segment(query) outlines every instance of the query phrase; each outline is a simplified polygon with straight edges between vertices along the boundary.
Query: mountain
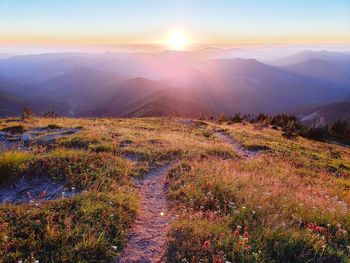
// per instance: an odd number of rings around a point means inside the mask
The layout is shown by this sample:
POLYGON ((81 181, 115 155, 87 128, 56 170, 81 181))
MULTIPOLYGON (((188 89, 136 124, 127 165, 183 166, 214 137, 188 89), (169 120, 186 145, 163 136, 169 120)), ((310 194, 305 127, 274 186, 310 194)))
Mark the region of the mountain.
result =
MULTIPOLYGON (((22 98, 39 98, 67 105, 74 111, 74 116, 136 116, 153 114, 162 115, 179 113, 193 116, 206 115, 233 114, 237 112, 248 113, 267 112, 271 113, 282 112, 289 108, 304 107, 310 105, 322 105, 338 101, 350 96, 349 77, 347 73, 347 64, 320 59, 311 59, 286 67, 271 66, 254 59, 227 58, 209 59, 196 52, 165 51, 158 53, 93 54, 77 53, 69 53, 23 56, 0 60, 0 69, 8 63, 9 68, 3 71, 5 77, 0 78, 0 90, 7 92, 22 98), (1 86, 1 81, 6 84, 1 86)), ((228 50, 207 49, 198 52, 220 53, 228 50)), ((229 50, 229 52, 246 52, 239 50, 229 50)))
POLYGON ((84 67, 77 67, 59 76, 51 78, 51 79, 41 85, 41 95, 54 100, 66 102, 75 107, 91 103, 98 97, 102 90, 107 87, 120 80, 121 78, 115 74, 101 71, 92 68, 84 67))
POLYGON ((24 107, 27 107, 33 110, 34 113, 40 115, 45 112, 49 111, 53 111, 59 115, 69 116, 69 108, 66 104, 54 101, 50 101, 45 98, 32 98, 30 99, 14 95, 6 92, 0 91, 0 117, 17 116, 21 114, 24 107))
POLYGON ((295 54, 278 60, 273 63, 274 65, 279 66, 287 66, 300 63, 308 60, 317 59, 325 60, 326 61, 336 63, 340 63, 350 65, 350 53, 342 52, 326 51, 328 50, 318 51, 306 50, 295 54))
POLYGON ((185 116, 194 116, 198 117, 202 114, 209 114, 209 111, 202 105, 185 94, 188 90, 181 88, 176 88, 168 86, 164 82, 145 79, 143 78, 138 78, 136 79, 132 79, 105 89, 101 94, 99 102, 92 106, 88 105, 77 113, 86 116, 109 116, 132 117, 155 116, 163 116, 179 114, 185 116))
POLYGON ((51 78, 60 76, 65 73, 72 70, 77 67, 88 67, 98 69, 111 62, 129 55, 127 53, 123 54, 119 53, 93 54, 74 52, 69 52, 67 53, 51 53, 45 54, 23 55, 13 56, 6 59, 0 59, 0 71, 2 76, 7 77, 21 83, 33 86, 40 85, 50 80, 51 78))
POLYGON ((285 67, 286 70, 305 76, 310 77, 321 80, 325 82, 333 85, 342 86, 349 88, 350 86, 350 64, 342 63, 331 62, 323 59, 318 59, 314 58, 302 62, 285 67))
POLYGON ((172 78, 160 81, 143 78, 132 79, 118 83, 102 90, 95 99, 97 103, 81 107, 76 113, 85 116, 134 116, 136 111, 138 117, 142 111, 136 110, 147 105, 156 105, 158 115, 162 115, 168 112, 187 112, 181 109, 186 106, 190 112, 186 115, 193 115, 197 109, 198 114, 217 115, 222 113, 233 114, 239 111, 245 113, 272 112, 282 111, 287 108, 308 105, 323 104, 333 100, 334 101, 345 96, 343 90, 332 89, 320 81, 307 77, 302 77, 294 73, 275 67, 269 66, 252 59, 221 59, 217 60, 211 60, 174 72, 172 78), (168 103, 160 103, 166 101, 168 103))
POLYGON ((330 125, 337 120, 346 120, 350 125, 350 101, 343 101, 345 102, 340 102, 314 107, 305 108, 295 112, 297 117, 299 118, 301 122, 307 125, 319 127, 320 126, 330 125))
POLYGON ((101 116, 121 116, 128 115, 128 113, 132 112, 142 104, 141 100, 142 101, 149 97, 156 96, 158 92, 165 90, 169 88, 163 82, 150 80, 142 78, 136 78, 117 83, 106 88, 100 92, 99 97, 97 97, 94 104, 90 105, 86 105, 80 109, 79 113, 83 115, 94 116, 96 115, 101 116))
MULTIPOLYGON (((342 98, 350 93, 350 91, 332 89, 322 81, 308 77, 304 77, 280 68, 267 65, 253 59, 226 59, 222 60, 213 60, 201 64, 200 69, 210 75, 213 83, 212 90, 223 90, 224 96, 230 98, 226 107, 226 111, 230 113, 235 111, 248 112, 254 112, 265 111, 270 112, 277 111, 281 111, 288 107, 325 103, 342 98)), ((225 101, 225 97, 224 99, 219 101, 225 101)))
POLYGON ((0 91, 6 92, 19 95, 22 96, 26 96, 32 93, 33 91, 32 87, 19 83, 18 82, 6 77, 0 76, 0 91))
POLYGON ((53 76, 61 74, 62 70, 57 71, 53 71, 48 68, 48 64, 56 60, 57 60, 74 55, 74 53, 52 53, 50 54, 19 55, 10 57, 9 58, 0 60, 0 71, 3 76, 14 79, 23 83, 26 84, 38 83, 46 80, 53 76))

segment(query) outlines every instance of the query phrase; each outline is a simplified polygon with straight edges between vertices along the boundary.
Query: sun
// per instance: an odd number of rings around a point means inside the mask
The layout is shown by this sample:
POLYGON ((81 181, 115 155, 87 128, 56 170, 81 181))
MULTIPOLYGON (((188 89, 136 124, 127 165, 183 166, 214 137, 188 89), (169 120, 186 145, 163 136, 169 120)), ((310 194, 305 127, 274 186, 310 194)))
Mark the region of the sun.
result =
POLYGON ((175 31, 171 33, 168 40, 168 45, 170 49, 171 50, 175 50, 182 51, 187 49, 190 41, 188 36, 185 32, 179 31, 175 31))

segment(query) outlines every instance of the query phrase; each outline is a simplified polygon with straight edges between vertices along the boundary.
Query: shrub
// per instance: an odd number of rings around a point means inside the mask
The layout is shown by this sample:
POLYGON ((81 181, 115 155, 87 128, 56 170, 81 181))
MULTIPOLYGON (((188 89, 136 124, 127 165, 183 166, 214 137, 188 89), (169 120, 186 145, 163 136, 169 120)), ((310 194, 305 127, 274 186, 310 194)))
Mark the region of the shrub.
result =
POLYGON ((43 113, 43 117, 48 118, 56 118, 57 116, 57 114, 53 111, 48 111, 43 113))
POLYGON ((260 122, 264 122, 268 120, 269 118, 269 116, 268 115, 263 113, 259 113, 258 118, 257 116, 257 121, 260 122))
POLYGON ((329 131, 331 135, 337 138, 342 139, 349 139, 350 137, 350 128, 346 120, 338 120, 330 127, 329 131))
POLYGON ((25 107, 24 109, 23 107, 22 114, 22 119, 26 119, 34 116, 34 115, 33 111, 29 108, 25 107))
POLYGON ((23 169, 28 160, 29 162, 30 156, 28 153, 24 152, 5 152, 0 155, 0 183, 3 183, 10 179, 23 169))
POLYGON ((243 116, 242 118, 241 113, 237 112, 239 113, 237 113, 232 117, 230 117, 230 121, 234 123, 239 123, 243 120, 243 116))
POLYGON ((283 128, 287 126, 290 122, 297 122, 297 119, 294 115, 290 116, 286 114, 280 114, 275 116, 271 119, 271 120, 270 124, 276 126, 283 128))
POLYGON ((283 128, 282 131, 283 131, 282 135, 287 138, 293 138, 301 134, 302 127, 297 121, 291 120, 293 121, 289 121, 283 128))

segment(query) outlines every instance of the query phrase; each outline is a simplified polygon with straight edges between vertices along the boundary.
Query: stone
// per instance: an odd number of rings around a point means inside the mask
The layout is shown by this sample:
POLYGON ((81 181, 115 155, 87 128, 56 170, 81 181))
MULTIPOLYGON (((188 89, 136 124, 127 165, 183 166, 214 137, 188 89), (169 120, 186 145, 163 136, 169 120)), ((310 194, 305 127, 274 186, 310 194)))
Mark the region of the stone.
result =
POLYGON ((31 136, 27 133, 23 133, 21 137, 21 141, 25 143, 26 143, 30 142, 31 138, 31 136))

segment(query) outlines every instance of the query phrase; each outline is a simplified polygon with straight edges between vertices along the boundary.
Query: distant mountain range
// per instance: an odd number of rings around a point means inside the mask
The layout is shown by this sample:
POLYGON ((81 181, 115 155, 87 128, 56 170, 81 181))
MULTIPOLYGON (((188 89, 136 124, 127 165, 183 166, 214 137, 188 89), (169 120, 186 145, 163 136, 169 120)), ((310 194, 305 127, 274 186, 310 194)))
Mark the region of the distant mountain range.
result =
POLYGON ((306 51, 281 59, 272 66, 253 59, 231 58, 246 51, 238 49, 216 49, 211 48, 190 52, 167 51, 155 54, 141 53, 112 53, 98 54, 76 53, 61 53, 21 56, 0 59, 0 116, 18 114, 24 106, 31 107, 34 111, 39 113, 45 110, 55 110, 58 114, 78 116, 116 116, 129 117, 181 115, 194 117, 224 114, 265 112, 270 113, 282 112, 291 108, 304 108, 311 105, 323 105, 343 100, 350 96, 350 54, 324 51, 306 51))
POLYGON ((54 111, 56 114, 65 116, 69 115, 69 107, 66 103, 54 101, 50 101, 45 98, 40 97, 32 98, 24 98, 19 96, 4 92, 0 91, 0 116, 18 116, 22 114, 22 110, 26 107, 32 109, 34 113, 40 115, 48 111, 54 111))

